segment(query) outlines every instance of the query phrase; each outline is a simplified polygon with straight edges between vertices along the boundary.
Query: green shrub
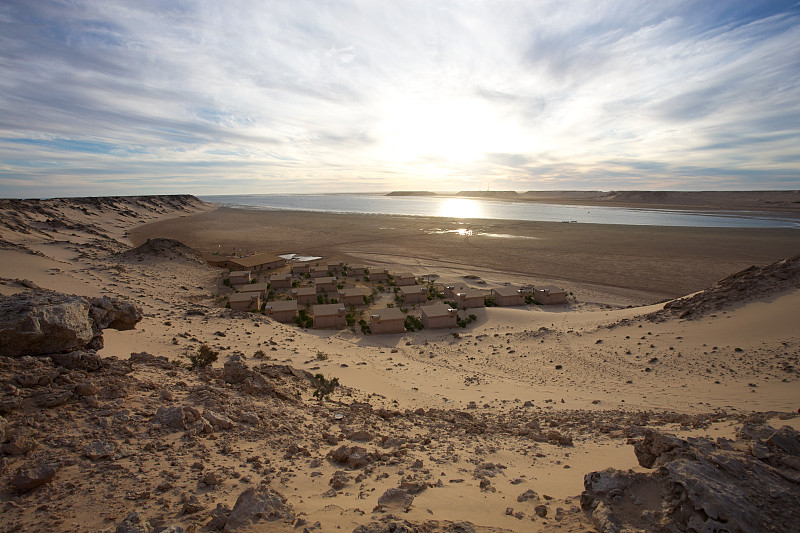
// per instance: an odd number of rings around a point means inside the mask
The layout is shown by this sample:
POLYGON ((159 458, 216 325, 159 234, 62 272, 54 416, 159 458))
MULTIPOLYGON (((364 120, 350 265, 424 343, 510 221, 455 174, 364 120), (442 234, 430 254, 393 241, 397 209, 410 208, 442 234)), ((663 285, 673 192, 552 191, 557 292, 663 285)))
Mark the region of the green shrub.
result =
POLYGON ((420 319, 414 316, 408 315, 410 316, 406 316, 404 325, 405 325, 406 330, 411 331, 420 330, 425 329, 420 319))
POLYGON ((198 349, 197 353, 188 355, 188 359, 190 360, 190 369, 203 368, 210 366, 217 360, 219 352, 213 350, 206 344, 202 344, 198 349))
POLYGON ((457 322, 458 326, 462 328, 466 328, 469 324, 477 319, 477 315, 471 314, 469 316, 465 318, 460 318, 462 317, 457 318, 457 322))
POLYGON ((495 298, 490 296, 488 296, 484 298, 484 306, 487 307, 496 307, 497 305, 495 298))
POLYGON ((360 328, 362 333, 366 335, 367 334, 372 334, 371 329, 366 321, 367 320, 361 319, 359 322, 360 328))
POLYGON ((295 324, 302 328, 311 328, 313 325, 313 319, 308 313, 307 309, 300 309, 294 319, 295 324))
POLYGON ((314 377, 316 388, 313 394, 313 396, 321 401, 328 399, 335 389, 339 385, 338 378, 326 379, 323 374, 316 374, 314 377))
POLYGON ((228 287, 232 287, 231 282, 229 277, 227 277, 222 280, 223 285, 224 285, 228 287))

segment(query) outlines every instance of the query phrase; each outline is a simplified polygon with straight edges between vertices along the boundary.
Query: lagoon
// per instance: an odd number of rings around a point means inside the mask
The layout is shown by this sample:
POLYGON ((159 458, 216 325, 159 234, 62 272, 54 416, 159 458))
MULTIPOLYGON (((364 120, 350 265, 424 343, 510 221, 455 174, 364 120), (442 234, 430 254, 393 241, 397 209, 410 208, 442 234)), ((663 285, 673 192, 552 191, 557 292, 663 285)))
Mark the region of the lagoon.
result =
POLYGON ((256 195, 229 195, 201 196, 202 200, 228 207, 252 209, 320 212, 442 217, 455 220, 490 219, 601 224, 665 226, 753 228, 800 228, 800 224, 797 219, 780 214, 752 211, 708 211, 568 205, 507 201, 487 199, 452 197, 389 196, 377 194, 260 194, 256 195))

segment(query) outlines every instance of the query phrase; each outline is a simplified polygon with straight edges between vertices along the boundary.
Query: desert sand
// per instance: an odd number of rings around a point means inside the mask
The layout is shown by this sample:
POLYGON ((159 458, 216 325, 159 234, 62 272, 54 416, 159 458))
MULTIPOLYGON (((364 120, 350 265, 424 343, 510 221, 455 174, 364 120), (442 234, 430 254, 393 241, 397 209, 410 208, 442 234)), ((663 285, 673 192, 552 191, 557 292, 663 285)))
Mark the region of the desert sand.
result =
MULTIPOLYGON (((244 211, 217 208, 187 196, 32 203, 4 201, 0 246, 0 294, 9 297, 38 287, 83 296, 108 296, 135 303, 143 317, 133 330, 103 330, 102 365, 66 367, 45 357, 2 357, 2 530, 159 531, 168 526, 200 531, 391 531, 404 521, 409 531, 612 531, 613 521, 585 496, 586 473, 611 468, 646 473, 630 444, 647 440, 650 427, 681 437, 742 438, 749 422, 799 428, 800 388, 800 280, 797 256, 800 248, 796 230, 766 230, 630 227, 244 211), (323 331, 276 323, 265 316, 224 309, 224 270, 207 266, 190 248, 148 246, 147 238, 172 238, 196 250, 245 250, 308 254, 429 275, 478 287, 553 283, 574 293, 568 305, 475 309, 476 321, 461 329, 367 336, 354 329, 323 331), (55 464, 53 476, 32 489, 17 480, 21 469, 55 464), (187 359, 204 343, 220 354, 210 369, 187 369, 187 359), (325 402, 313 397, 315 374, 338 378, 340 385, 325 402), (269 501, 270 514, 241 515, 250 489, 269 501), (502 237, 465 237, 446 232, 463 227, 502 237), (723 279, 754 264, 765 267, 723 279)), ((747 447, 750 460, 777 461, 800 479, 791 456, 767 437, 747 447)), ((787 496, 797 501, 797 484, 787 496)), ((730 446, 717 455, 739 450, 730 446)))

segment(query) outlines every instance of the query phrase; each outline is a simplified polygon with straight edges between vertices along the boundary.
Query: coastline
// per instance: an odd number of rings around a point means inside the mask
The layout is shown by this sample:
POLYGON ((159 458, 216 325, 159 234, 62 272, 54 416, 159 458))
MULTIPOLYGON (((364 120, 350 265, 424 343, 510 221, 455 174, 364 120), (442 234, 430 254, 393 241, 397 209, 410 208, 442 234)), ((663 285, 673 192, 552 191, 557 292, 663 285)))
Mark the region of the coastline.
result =
POLYGON ((605 303, 617 306, 649 304, 701 290, 724 276, 754 264, 765 264, 800 253, 800 238, 795 229, 727 228, 706 228, 577 224, 480 219, 462 221, 440 217, 389 215, 341 214, 300 211, 259 210, 220 207, 188 218, 143 225, 131 230, 130 239, 135 246, 152 237, 174 238, 194 248, 204 250, 231 249, 308 254, 369 264, 404 266, 421 275, 431 273, 447 276, 482 275, 490 282, 561 284, 578 290, 579 300, 605 303), (479 235, 464 237, 451 233, 435 232, 471 228, 479 235), (513 237, 493 237, 480 234, 517 236, 513 237))

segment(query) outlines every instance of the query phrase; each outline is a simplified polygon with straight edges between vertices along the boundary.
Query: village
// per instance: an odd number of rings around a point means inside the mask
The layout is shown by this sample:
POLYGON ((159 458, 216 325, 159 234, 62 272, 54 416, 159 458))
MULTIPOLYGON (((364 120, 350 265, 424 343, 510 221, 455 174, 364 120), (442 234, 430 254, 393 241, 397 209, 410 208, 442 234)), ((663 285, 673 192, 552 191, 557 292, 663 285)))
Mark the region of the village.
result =
POLYGON ((220 301, 233 310, 261 313, 280 323, 293 323, 303 328, 328 329, 359 328, 363 334, 389 334, 424 329, 442 329, 464 327, 476 318, 469 310, 492 306, 503 307, 534 305, 562 305, 567 303, 569 296, 566 290, 552 286, 535 286, 515 287, 508 284, 490 288, 476 288, 465 280, 444 282, 435 274, 417 276, 411 272, 336 261, 287 259, 270 253, 254 253, 242 256, 200 252, 209 265, 226 269, 222 283, 234 292, 221 296, 220 301))

